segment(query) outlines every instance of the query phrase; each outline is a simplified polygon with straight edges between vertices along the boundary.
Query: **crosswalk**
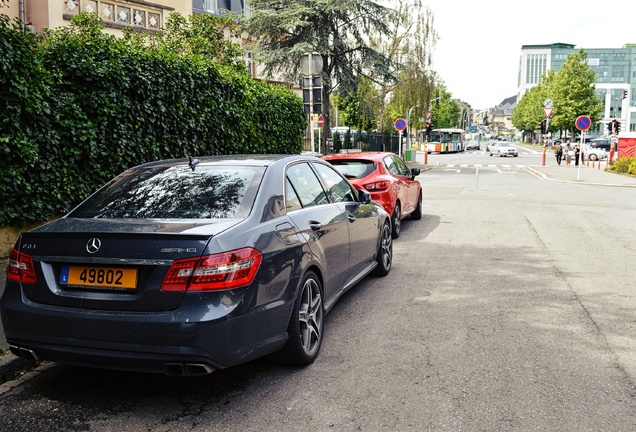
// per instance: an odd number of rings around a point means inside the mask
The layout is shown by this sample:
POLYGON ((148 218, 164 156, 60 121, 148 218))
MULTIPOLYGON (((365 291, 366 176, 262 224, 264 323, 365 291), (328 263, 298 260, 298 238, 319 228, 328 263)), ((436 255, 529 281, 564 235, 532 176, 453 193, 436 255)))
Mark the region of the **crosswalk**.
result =
POLYGON ((439 164, 434 167, 437 170, 441 169, 445 172, 453 172, 459 174, 463 172, 468 173, 492 172, 502 174, 515 174, 519 171, 523 170, 529 165, 519 164, 502 164, 498 165, 494 164, 456 164, 450 163, 445 165, 439 164))
POLYGON ((501 165, 493 164, 447 164, 443 167, 450 168, 480 168, 484 167, 491 168, 524 168, 528 165, 521 164, 517 164, 513 165, 509 164, 499 164, 501 165))

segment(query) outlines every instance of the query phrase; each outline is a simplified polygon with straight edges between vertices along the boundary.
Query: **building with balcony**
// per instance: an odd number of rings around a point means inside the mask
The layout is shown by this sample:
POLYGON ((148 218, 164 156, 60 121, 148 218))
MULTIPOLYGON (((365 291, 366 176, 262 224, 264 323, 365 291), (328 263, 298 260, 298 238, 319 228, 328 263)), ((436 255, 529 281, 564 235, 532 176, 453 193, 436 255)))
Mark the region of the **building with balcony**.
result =
POLYGON ((155 31, 163 27, 166 18, 172 12, 177 12, 185 16, 192 15, 192 0, 155 0, 151 1, 139 0, 7 0, 4 8, 0 8, 0 12, 12 18, 19 18, 33 31, 39 31, 45 28, 55 28, 61 26, 68 25, 72 16, 82 12, 95 12, 105 21, 106 27, 105 31, 112 34, 119 34, 123 28, 130 26, 138 30, 155 31))

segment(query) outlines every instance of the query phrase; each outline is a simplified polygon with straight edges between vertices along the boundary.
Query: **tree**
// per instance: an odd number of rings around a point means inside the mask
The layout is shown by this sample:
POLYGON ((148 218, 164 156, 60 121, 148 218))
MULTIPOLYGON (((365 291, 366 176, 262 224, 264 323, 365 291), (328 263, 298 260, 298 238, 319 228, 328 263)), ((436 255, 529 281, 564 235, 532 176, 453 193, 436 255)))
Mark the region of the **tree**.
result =
MULTIPOLYGON (((518 129, 527 133, 532 133, 539 128, 540 121, 545 120, 545 115, 542 109, 545 100, 549 98, 548 94, 550 85, 554 79, 554 70, 550 69, 542 78, 540 82, 529 90, 521 99, 513 111, 512 120, 513 125, 518 129)), ((554 125, 550 124, 549 130, 556 130, 554 125)))
MULTIPOLYGON (((415 107, 412 117, 416 119, 423 118, 428 110, 430 100, 435 88, 436 74, 430 70, 431 62, 431 53, 438 37, 433 28, 433 16, 429 8, 419 0, 397 0, 395 8, 397 12, 394 16, 394 21, 390 23, 391 37, 373 38, 372 43, 392 61, 402 66, 397 83, 383 83, 379 84, 380 92, 380 100, 385 102, 387 95, 390 95, 391 115, 384 116, 385 104, 379 106, 378 118, 382 121, 382 128, 391 128, 396 117, 406 116, 411 107, 415 107)), ((411 124, 421 129, 424 125, 412 120, 411 124)))
POLYGON ((434 128, 454 128, 461 124, 461 108, 458 102, 452 98, 452 93, 448 91, 443 81, 439 81, 436 85, 435 92, 436 96, 432 103, 432 110, 434 113, 431 122, 434 126, 434 128))
POLYGON ((319 52, 323 59, 322 83, 323 87, 323 109, 325 120, 324 131, 329 134, 330 123, 329 114, 331 106, 330 95, 337 90, 346 96, 356 90, 360 77, 364 76, 376 82, 396 82, 397 65, 368 43, 371 35, 389 35, 388 23, 394 20, 395 11, 371 0, 317 0, 309 2, 305 0, 251 0, 250 5, 252 12, 245 22, 245 28, 254 41, 253 50, 258 62, 263 64, 265 74, 270 77, 277 73, 290 82, 298 82, 300 77, 299 60, 305 52, 319 52))
POLYGON ((339 123, 345 124, 344 125, 361 131, 364 130, 368 131, 374 129, 376 125, 374 108, 377 104, 379 98, 377 89, 374 87, 372 82, 368 79, 363 78, 357 88, 355 93, 351 93, 344 98, 336 96, 334 99, 335 105, 338 110, 340 119, 339 123))
POLYGON ((581 115, 588 115, 593 124, 601 119, 602 103, 595 91, 596 75, 590 68, 587 61, 588 57, 587 52, 581 49, 578 53, 569 55, 560 71, 556 73, 553 80, 548 89, 548 94, 554 103, 554 112, 551 123, 557 129, 568 130, 574 135, 576 118, 581 115))
POLYGON ((130 40, 137 39, 144 45, 151 46, 162 52, 183 55, 200 55, 208 57, 221 64, 230 66, 236 70, 247 71, 243 57, 246 53, 238 41, 241 34, 241 26, 230 17, 220 17, 209 14, 197 14, 185 17, 178 13, 173 12, 167 18, 163 29, 156 34, 140 33, 129 27, 124 30, 125 38, 130 40))
POLYGON ((552 99, 554 109, 549 125, 549 132, 568 131, 574 135, 576 118, 581 115, 588 115, 593 123, 599 121, 601 117, 602 103, 595 91, 596 75, 589 67, 587 61, 587 53, 582 50, 577 53, 569 55, 560 71, 549 70, 542 78, 539 84, 528 91, 518 103, 513 113, 512 121, 516 128, 525 131, 533 131, 539 128, 539 123, 546 118, 542 110, 545 99, 552 99))

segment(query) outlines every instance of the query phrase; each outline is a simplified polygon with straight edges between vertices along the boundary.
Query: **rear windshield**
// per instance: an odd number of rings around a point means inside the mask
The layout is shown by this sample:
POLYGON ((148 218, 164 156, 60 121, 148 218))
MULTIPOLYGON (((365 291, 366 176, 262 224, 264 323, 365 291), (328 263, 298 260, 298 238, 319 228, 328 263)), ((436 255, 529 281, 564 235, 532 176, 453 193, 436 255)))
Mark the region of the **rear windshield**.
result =
POLYGON ((329 160, 328 162, 332 165, 342 174, 347 178, 351 179, 356 178, 363 178, 367 176, 373 172, 375 168, 375 164, 373 161, 361 160, 329 160))
POLYGON ((127 218, 222 219, 248 216, 264 171, 263 167, 200 165, 193 171, 187 166, 162 166, 128 171, 119 176, 86 200, 70 213, 67 217, 84 218, 127 218))

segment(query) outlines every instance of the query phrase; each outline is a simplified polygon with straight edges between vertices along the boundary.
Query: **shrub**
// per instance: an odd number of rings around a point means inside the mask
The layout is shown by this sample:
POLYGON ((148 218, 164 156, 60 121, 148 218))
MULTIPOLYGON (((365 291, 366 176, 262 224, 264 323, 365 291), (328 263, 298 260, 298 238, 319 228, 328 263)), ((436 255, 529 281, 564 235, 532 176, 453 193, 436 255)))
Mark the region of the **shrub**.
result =
POLYGON ((614 172, 632 175, 636 175, 636 157, 622 157, 612 163, 609 169, 614 172))
POLYGON ((306 123, 301 99, 289 89, 256 81, 230 61, 218 62, 204 54, 171 52, 163 45, 150 43, 142 37, 117 38, 102 32, 103 25, 95 15, 81 14, 74 17, 70 26, 47 31, 40 37, 21 32, 19 27, 10 27, 6 19, 0 20, 0 111, 6 113, 0 120, 0 218, 0 226, 9 224, 18 226, 46 220, 69 210, 108 180, 131 166, 159 159, 189 156, 251 153, 300 153, 306 123))

